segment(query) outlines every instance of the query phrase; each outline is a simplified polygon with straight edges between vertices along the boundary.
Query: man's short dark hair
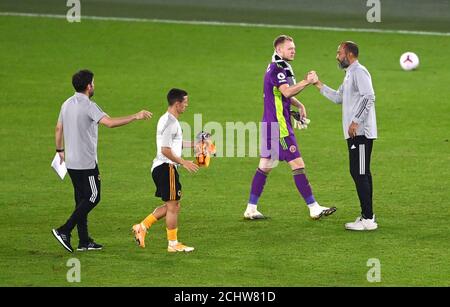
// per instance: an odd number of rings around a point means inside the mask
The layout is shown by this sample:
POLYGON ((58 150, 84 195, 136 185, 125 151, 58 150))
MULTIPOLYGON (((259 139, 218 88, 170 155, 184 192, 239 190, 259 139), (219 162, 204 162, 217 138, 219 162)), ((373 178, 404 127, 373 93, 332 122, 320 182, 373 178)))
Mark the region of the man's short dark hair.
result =
POLYGON ((167 96, 167 100, 170 107, 171 106, 175 104, 177 102, 182 102, 185 96, 189 95, 188 94, 187 92, 181 89, 173 88, 168 92, 167 96))
POLYGON ((346 42, 342 42, 341 45, 347 53, 353 53, 353 55, 357 58, 359 54, 359 49, 356 43, 355 43, 351 41, 344 41, 346 42))
POLYGON ((78 92, 84 92, 89 84, 91 84, 93 80, 94 74, 89 70, 85 69, 77 72, 72 76, 72 82, 73 86, 77 93, 78 92))
POLYGON ((293 42, 293 38, 289 36, 285 35, 280 35, 276 38, 275 39, 273 45, 275 49, 278 45, 285 43, 284 42, 287 40, 293 42))

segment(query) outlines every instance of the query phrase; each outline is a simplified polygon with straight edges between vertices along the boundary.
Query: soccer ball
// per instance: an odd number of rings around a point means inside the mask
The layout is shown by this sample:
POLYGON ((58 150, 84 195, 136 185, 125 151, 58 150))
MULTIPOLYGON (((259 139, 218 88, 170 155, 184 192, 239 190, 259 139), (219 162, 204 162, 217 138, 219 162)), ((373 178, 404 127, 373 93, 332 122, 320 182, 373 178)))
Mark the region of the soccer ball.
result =
POLYGON ((415 53, 411 52, 406 52, 402 54, 400 58, 400 64, 403 70, 408 71, 413 70, 417 68, 419 64, 419 59, 417 55, 415 53))

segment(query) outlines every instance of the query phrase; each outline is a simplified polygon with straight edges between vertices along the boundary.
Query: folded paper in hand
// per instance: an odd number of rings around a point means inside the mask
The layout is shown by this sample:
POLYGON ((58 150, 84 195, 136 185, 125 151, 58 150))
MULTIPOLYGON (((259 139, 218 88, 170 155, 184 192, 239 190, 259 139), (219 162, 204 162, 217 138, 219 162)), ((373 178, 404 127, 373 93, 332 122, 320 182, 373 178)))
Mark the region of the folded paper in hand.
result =
POLYGON ((54 169, 61 179, 65 179, 64 178, 67 172, 67 169, 64 161, 61 165, 60 162, 60 157, 58 153, 57 152, 51 164, 51 167, 54 169))

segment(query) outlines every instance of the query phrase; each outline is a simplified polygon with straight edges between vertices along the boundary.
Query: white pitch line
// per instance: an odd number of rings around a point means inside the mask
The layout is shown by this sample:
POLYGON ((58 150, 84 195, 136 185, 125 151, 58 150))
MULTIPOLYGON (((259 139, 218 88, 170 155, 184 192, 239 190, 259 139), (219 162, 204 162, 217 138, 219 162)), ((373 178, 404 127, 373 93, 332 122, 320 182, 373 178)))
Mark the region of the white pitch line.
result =
MULTIPOLYGON (((280 28, 291 29, 314 30, 328 31, 349 32, 380 33, 415 35, 440 36, 450 36, 450 32, 435 32, 419 31, 399 30, 377 29, 355 28, 324 27, 318 26, 285 25, 249 23, 228 22, 210 21, 189 21, 179 20, 157 19, 136 18, 118 17, 86 16, 82 16, 81 20, 85 19, 90 20, 114 21, 129 22, 137 22, 160 23, 175 24, 198 25, 225 26, 247 27, 262 28, 280 28)), ((66 15, 48 14, 23 13, 9 12, 0 12, 0 16, 9 16, 32 17, 47 18, 66 19, 66 15)))

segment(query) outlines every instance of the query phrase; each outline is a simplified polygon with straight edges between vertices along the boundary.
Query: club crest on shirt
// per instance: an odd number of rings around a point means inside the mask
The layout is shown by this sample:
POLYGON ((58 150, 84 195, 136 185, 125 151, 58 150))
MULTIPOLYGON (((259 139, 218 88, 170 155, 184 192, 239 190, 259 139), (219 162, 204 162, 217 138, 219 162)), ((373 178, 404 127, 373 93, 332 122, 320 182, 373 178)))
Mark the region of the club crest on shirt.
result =
POLYGON ((295 145, 291 145, 289 148, 290 152, 293 153, 295 152, 297 148, 296 147, 295 145))

